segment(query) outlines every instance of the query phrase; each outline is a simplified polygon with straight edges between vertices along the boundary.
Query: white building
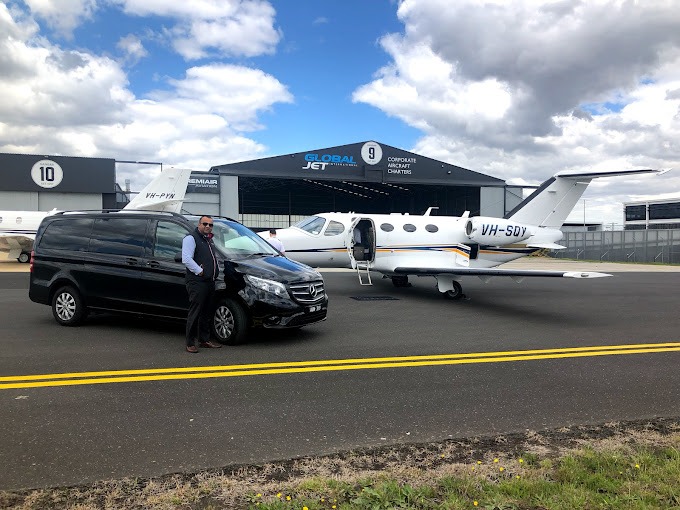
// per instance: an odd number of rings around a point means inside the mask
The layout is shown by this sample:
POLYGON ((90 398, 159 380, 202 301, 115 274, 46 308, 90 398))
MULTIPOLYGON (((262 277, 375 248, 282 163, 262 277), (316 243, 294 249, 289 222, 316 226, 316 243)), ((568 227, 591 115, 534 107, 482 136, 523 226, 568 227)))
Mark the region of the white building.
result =
POLYGON ((631 202, 624 203, 624 230, 645 230, 668 229, 676 229, 680 228, 680 197, 675 199, 655 200, 651 200, 631 202))

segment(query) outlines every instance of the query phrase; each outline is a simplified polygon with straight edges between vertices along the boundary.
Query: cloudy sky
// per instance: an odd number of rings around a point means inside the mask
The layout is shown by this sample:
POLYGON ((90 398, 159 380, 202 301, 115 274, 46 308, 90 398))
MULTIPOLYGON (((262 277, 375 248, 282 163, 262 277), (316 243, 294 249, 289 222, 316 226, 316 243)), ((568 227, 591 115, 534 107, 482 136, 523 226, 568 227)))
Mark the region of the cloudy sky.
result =
MULTIPOLYGON (((510 184, 538 184, 558 171, 609 170, 632 168, 676 168, 660 177, 616 178, 594 182, 585 194, 587 221, 622 222, 622 202, 658 196, 680 196, 680 0, 554 0, 398 0, 5 0, 0 3, 0 152, 100 157, 153 162, 206 170, 212 165, 373 140, 507 180, 510 184)), ((129 179, 137 191, 158 172, 158 168, 118 165, 117 182, 129 179)), ((570 220, 583 221, 583 205, 578 204, 570 220)))

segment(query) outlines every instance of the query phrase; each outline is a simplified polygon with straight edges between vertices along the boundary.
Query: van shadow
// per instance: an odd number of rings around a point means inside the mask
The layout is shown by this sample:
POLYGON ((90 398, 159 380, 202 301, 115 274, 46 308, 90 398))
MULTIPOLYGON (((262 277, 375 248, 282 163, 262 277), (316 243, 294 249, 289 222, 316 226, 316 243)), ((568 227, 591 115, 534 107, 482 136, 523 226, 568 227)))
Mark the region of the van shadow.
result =
MULTIPOLYGON (((105 328, 111 331, 118 331, 128 333, 134 330, 141 335, 150 333, 164 335, 175 335, 182 340, 185 335, 185 322, 180 319, 172 319, 152 318, 135 315, 121 315, 103 312, 98 312, 90 314, 82 326, 86 327, 105 328)), ((279 329, 253 328, 248 331, 245 342, 241 346, 249 346, 270 347, 291 345, 314 340, 318 337, 319 333, 307 328, 295 329, 279 329)))

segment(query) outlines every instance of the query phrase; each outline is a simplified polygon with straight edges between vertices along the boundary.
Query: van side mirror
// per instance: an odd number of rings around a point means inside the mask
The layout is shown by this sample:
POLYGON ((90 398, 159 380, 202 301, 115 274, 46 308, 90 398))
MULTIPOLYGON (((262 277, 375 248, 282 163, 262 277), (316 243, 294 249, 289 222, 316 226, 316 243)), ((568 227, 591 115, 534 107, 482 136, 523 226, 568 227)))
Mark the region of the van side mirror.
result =
POLYGON ((174 257, 174 261, 180 263, 182 262, 182 254, 181 252, 177 252, 174 257))

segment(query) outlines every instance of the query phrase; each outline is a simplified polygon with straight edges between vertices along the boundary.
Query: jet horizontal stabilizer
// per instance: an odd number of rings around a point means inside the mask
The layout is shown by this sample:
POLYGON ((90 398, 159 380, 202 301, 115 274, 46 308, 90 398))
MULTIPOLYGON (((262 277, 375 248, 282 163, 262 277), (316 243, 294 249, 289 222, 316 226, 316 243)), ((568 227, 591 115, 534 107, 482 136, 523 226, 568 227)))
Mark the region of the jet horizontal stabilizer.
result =
POLYGON ((552 243, 529 243, 528 242, 527 247, 532 248, 547 249, 556 250, 566 249, 566 247, 558 244, 552 243))

